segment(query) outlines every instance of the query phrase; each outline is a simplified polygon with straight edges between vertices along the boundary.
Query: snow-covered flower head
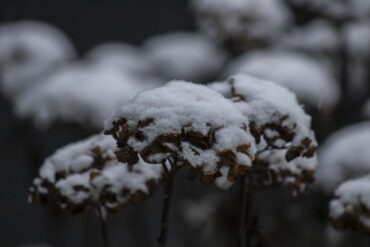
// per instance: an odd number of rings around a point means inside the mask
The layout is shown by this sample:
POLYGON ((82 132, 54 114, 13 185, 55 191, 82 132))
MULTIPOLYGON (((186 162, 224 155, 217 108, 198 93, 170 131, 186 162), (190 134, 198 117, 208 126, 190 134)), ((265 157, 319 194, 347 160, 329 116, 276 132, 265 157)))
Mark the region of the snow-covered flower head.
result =
MULTIPOLYGON (((311 126, 311 119, 303 110, 293 93, 278 84, 244 75, 231 76, 226 82, 217 82, 209 85, 210 87, 224 95, 227 98, 231 99, 249 120, 249 127, 256 141, 258 153, 255 164, 252 168, 260 178, 256 180, 266 180, 270 182, 276 181, 288 184, 300 183, 300 181, 309 181, 313 180, 315 164, 315 152, 317 144, 311 126), (261 177, 263 170, 266 176, 261 177), (300 160, 293 160, 297 158, 300 160)), ((265 185, 265 181, 261 183, 265 185)))
POLYGON ((124 73, 128 72, 133 73, 138 76, 146 76, 153 75, 154 71, 153 65, 150 60, 146 53, 138 48, 124 43, 113 42, 111 43, 107 43, 101 44, 93 48, 85 57, 90 60, 97 65, 104 66, 112 68, 116 68, 124 73))
POLYGON ((343 183, 336 189, 335 193, 335 197, 330 203, 330 217, 331 221, 337 228, 344 229, 349 229, 365 233, 370 235, 370 176, 366 176, 360 178, 354 179, 343 183))
POLYGON ((169 80, 178 79, 200 82, 213 77, 219 73, 225 60, 225 54, 220 50, 208 39, 202 35, 196 33, 176 32, 161 35, 150 39, 144 44, 150 59, 160 75, 169 80))
POLYGON ((370 173, 370 154, 369 150, 370 136, 370 122, 365 122, 360 124, 356 124, 338 131, 328 138, 328 140, 324 143, 319 151, 319 165, 317 169, 317 185, 323 190, 328 193, 332 193, 339 184, 347 180, 360 177, 366 174, 370 173))
POLYGON ((192 5, 201 29, 215 40, 219 40, 225 45, 233 50, 238 51, 267 45, 275 40, 283 30, 287 27, 290 22, 290 14, 281 0, 230 0, 226 1, 222 0, 193 0, 192 5))
POLYGON ((311 22, 304 26, 299 26, 290 30, 290 31, 284 34, 279 40, 277 44, 278 49, 282 48, 284 49, 295 50, 301 52, 321 58, 323 57, 325 58, 334 54, 338 51, 339 41, 338 33, 337 32, 332 24, 326 21, 322 20, 317 20, 311 22))
POLYGON ((135 202, 148 196, 160 178, 162 169, 160 165, 149 165, 139 159, 136 165, 131 166, 121 163, 117 160, 115 155, 116 143, 112 137, 99 134, 86 139, 66 146, 56 151, 53 155, 46 159, 39 172, 39 177, 35 178, 31 189, 30 202, 39 201, 45 203, 54 199, 61 209, 74 213, 80 212, 87 208, 95 206, 101 206, 109 210, 117 210, 129 202, 135 202))
POLYGON ((338 102, 340 94, 338 86, 330 70, 315 60, 307 56, 292 52, 268 50, 269 51, 257 51, 246 54, 237 59, 232 63, 226 71, 227 75, 238 73, 244 73, 264 79, 270 80, 286 87, 297 94, 298 99, 308 105, 314 107, 332 108, 338 102))
POLYGON ((119 106, 123 104, 133 97, 141 90, 157 86, 148 79, 140 78, 126 71, 120 71, 114 68, 87 63, 82 63, 71 64, 53 73, 46 77, 38 84, 17 97, 15 106, 17 114, 22 117, 32 117, 37 126, 49 126, 55 122, 72 123, 76 123, 91 127, 98 129, 102 128, 104 120, 119 106))
POLYGON ((75 54, 73 46, 63 33, 54 27, 47 24, 31 21, 22 21, 18 22, 8 23, 0 26, 0 74, 1 88, 5 94, 11 97, 16 95, 30 86, 31 82, 37 80, 41 76, 58 66, 73 58, 75 54))
POLYGON ((162 87, 141 92, 113 115, 107 122, 106 133, 114 136, 118 143, 120 160, 129 164, 136 163, 140 155, 147 163, 165 163, 169 161, 176 161, 174 165, 180 166, 185 165, 201 174, 201 180, 211 182, 220 174, 220 167, 226 167, 229 181, 234 181, 239 175, 243 175, 254 159, 255 151, 254 139, 248 128, 248 119, 236 108, 234 104, 216 92, 204 86, 182 81, 172 81, 162 87))
POLYGON ((368 18, 370 14, 370 2, 367 0, 289 0, 294 4, 315 10, 320 14, 335 20, 355 19, 359 19, 368 18))

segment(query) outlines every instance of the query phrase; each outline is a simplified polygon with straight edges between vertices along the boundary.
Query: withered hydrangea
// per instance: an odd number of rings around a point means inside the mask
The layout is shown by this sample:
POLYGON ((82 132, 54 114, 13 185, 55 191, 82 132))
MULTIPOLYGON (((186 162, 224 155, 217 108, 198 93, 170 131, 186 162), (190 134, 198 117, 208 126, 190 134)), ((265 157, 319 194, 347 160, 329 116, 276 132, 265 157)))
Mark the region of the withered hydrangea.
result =
POLYGON ((213 39, 221 41, 225 46, 233 51, 239 52, 248 49, 252 49, 258 47, 264 47, 270 45, 286 28, 290 22, 291 17, 289 11, 281 0, 230 0, 226 1, 222 0, 192 0, 192 7, 199 25, 202 30, 213 39))
POLYGON ((117 156, 120 161, 130 164, 135 164, 141 156, 145 162, 166 164, 169 160, 175 167, 188 166, 195 175, 200 175, 201 181, 205 183, 212 183, 216 177, 220 176, 220 167, 226 167, 229 181, 235 181, 239 175, 243 175, 254 159, 256 150, 254 140, 248 128, 248 120, 234 104, 218 93, 204 86, 182 81, 172 81, 162 87, 141 92, 113 115, 107 123, 106 134, 111 134, 117 141, 119 149, 117 156))
POLYGON ((15 22, 3 23, 0 27, 0 88, 7 97, 13 97, 35 85, 42 76, 64 65, 75 57, 75 51, 71 42, 62 32, 52 25, 35 21, 19 21, 15 22))
POLYGON ((315 159, 316 142, 313 131, 311 129, 311 119, 303 110, 297 101, 295 95, 285 88, 274 83, 243 75, 236 75, 223 82, 210 83, 210 87, 219 92, 234 102, 234 103, 243 113, 249 120, 249 127, 256 141, 258 154, 252 168, 254 177, 253 180, 262 186, 267 184, 279 182, 290 186, 300 191, 306 181, 312 181, 316 164, 315 159))
POLYGON ((350 229, 368 234, 370 234, 370 176, 366 176, 361 178, 356 179, 345 182, 339 186, 335 193, 335 198, 330 203, 330 219, 334 226, 340 229, 350 229))
POLYGON ((112 137, 99 134, 79 142, 68 145, 58 150, 46 160, 40 169, 39 177, 35 178, 30 189, 30 202, 37 202, 46 203, 53 200, 63 210, 73 213, 77 213, 94 206, 99 206, 112 211, 117 210, 129 202, 136 202, 140 201, 150 194, 161 176, 162 167, 159 165, 151 165, 147 164, 140 159, 134 164, 129 165, 118 162, 115 153, 116 144, 112 137))

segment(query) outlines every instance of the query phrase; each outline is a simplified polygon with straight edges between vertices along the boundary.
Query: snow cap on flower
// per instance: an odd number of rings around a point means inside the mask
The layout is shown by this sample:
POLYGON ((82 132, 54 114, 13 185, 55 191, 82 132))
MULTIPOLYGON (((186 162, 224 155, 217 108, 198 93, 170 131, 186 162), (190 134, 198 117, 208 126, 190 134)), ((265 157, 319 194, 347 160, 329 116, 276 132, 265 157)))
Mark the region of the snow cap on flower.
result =
POLYGON ((338 185, 347 180, 357 178, 369 173, 370 173, 370 154, 369 150, 370 136, 370 122, 365 122, 350 126, 336 132, 329 137, 319 150, 319 165, 317 169, 317 186, 327 193, 333 193, 335 189, 338 185))
POLYGON ((198 22, 200 27, 204 32, 215 40, 219 40, 228 48, 232 50, 237 51, 259 47, 268 45, 274 41, 288 25, 291 19, 289 11, 281 0, 230 0, 226 1, 222 0, 193 0, 192 5, 198 22))
POLYGON ((370 234, 370 176, 363 177, 347 181, 343 183, 336 189, 335 193, 335 197, 330 203, 330 219, 334 226, 340 229, 349 229, 363 233, 370 234))
POLYGON ((1 89, 7 96, 12 97, 17 95, 21 92, 28 88, 42 76, 61 65, 74 58, 75 52, 71 43, 64 34, 54 27, 48 24, 32 21, 20 21, 18 22, 7 23, 0 26, 0 85, 1 89))
POLYGON ((69 123, 75 123, 101 130, 104 120, 119 106, 123 104, 135 96, 138 92, 147 88, 155 87, 157 84, 148 79, 139 78, 131 73, 107 67, 94 64, 81 62, 68 65, 44 78, 40 83, 18 96, 15 103, 16 113, 22 117, 31 117, 38 127, 47 127, 56 122, 69 123))
POLYGON ((159 75, 170 80, 175 79, 189 80, 192 81, 201 82, 217 75, 221 69, 226 58, 225 54, 212 43, 212 41, 200 34, 183 32, 177 32, 160 35, 147 40, 144 46, 148 54, 149 59, 157 70, 159 75))
MULTIPOLYGON (((255 163, 252 168, 256 173, 256 177, 260 177, 262 170, 265 171, 265 177, 269 184, 273 180, 289 184, 293 184, 298 181, 312 181, 315 167, 315 152, 317 144, 311 126, 311 119, 303 110, 299 104, 294 94, 287 89, 275 83, 244 75, 231 76, 226 82, 217 82, 209 85, 210 87, 219 92, 232 101, 243 113, 249 120, 249 127, 256 141, 258 154, 257 154, 255 163), (291 178, 294 177, 295 181, 291 178)), ((267 184, 262 180, 262 185, 267 184)), ((298 185, 294 187, 302 187, 298 185)))
POLYGON ((147 163, 165 163, 169 160, 176 160, 176 166, 186 165, 196 172, 200 173, 202 182, 212 182, 219 174, 220 167, 227 167, 229 180, 234 181, 246 172, 247 167, 251 165, 255 155, 255 147, 254 140, 248 128, 248 119, 236 108, 234 104, 218 93, 204 86, 182 81, 172 81, 162 87, 145 91, 140 93, 120 109, 107 121, 105 134, 112 134, 117 141, 119 149, 118 156, 120 160, 129 164, 136 163, 140 156, 147 163))
POLYGON ((227 75, 238 73, 247 74, 275 82, 286 87, 297 94, 298 99, 309 106, 316 107, 332 108, 338 102, 340 94, 339 88, 330 70, 314 59, 294 52, 268 50, 266 51, 255 51, 242 56, 232 63, 226 71, 227 75))
POLYGON ((139 159, 137 164, 131 166, 118 162, 115 154, 116 144, 112 137, 99 134, 84 140, 70 144, 58 150, 46 160, 40 169, 38 177, 34 179, 31 189, 30 201, 34 202, 39 201, 43 203, 54 200, 61 209, 67 211, 74 213, 80 212, 87 208, 95 206, 101 206, 106 209, 111 210, 116 210, 130 202, 135 202, 148 196, 154 188, 161 176, 162 167, 159 165, 148 164, 139 159))

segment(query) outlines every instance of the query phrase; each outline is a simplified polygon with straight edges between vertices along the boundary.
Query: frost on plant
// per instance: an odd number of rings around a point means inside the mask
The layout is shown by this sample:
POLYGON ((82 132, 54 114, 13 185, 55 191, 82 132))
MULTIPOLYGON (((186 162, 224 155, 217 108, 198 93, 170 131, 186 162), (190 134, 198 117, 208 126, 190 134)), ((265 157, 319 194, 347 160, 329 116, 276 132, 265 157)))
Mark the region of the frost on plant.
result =
POLYGON ((82 62, 69 65, 44 78, 40 83, 17 97, 15 108, 18 115, 22 117, 31 117, 37 125, 43 127, 48 126, 56 122, 71 123, 76 123, 95 128, 100 130, 103 125, 104 120, 113 112, 115 108, 123 104, 136 95, 141 90, 155 86, 155 80, 143 79, 138 77, 131 73, 111 67, 103 67, 98 64, 84 63, 82 62))
POLYGON ((370 235, 370 177, 368 176, 355 179, 343 183, 336 189, 335 193, 335 197, 330 203, 330 218, 332 222, 337 228, 344 229, 349 229, 365 233, 370 235))
POLYGON ((24 21, 11 23, 0 25, 0 73, 1 89, 7 96, 12 97, 29 87, 31 83, 37 81, 39 77, 47 73, 70 60, 76 55, 73 47, 69 40, 56 28, 47 24, 31 21, 24 21))
POLYGON ((338 131, 328 138, 328 140, 324 143, 319 151, 319 155, 320 161, 317 170, 317 185, 327 193, 332 193, 339 184, 347 180, 360 177, 366 174, 370 173, 370 154, 369 150, 370 136, 370 122, 366 122, 350 126, 338 131))
POLYGON ((225 54, 209 39, 200 34, 195 33, 177 32, 175 33, 170 33, 154 37, 145 42, 144 48, 146 49, 149 58, 157 70, 159 75, 169 80, 176 79, 180 79, 200 82, 216 76, 219 72, 225 61, 225 54))
POLYGON ((141 156, 144 161, 150 163, 166 163, 166 161, 175 161, 177 166, 187 165, 194 173, 199 174, 202 182, 207 183, 213 182, 216 177, 220 176, 220 167, 226 167, 229 181, 234 181, 247 170, 247 167, 251 166, 255 155, 255 147, 254 140, 248 129, 248 119, 228 100, 216 92, 204 86, 181 81, 173 81, 162 87, 142 92, 115 113, 107 123, 106 133, 112 135, 117 141, 119 149, 118 154, 119 161, 135 164, 141 156))
POLYGON ((46 159, 39 172, 39 176, 34 179, 32 187, 30 189, 30 201, 34 202, 38 201, 44 203, 51 202, 56 203, 63 210, 75 213, 80 212, 90 207, 99 206, 111 211, 117 210, 130 202, 138 202, 144 199, 152 192, 161 176, 162 167, 159 165, 149 165, 140 159, 134 164, 129 165, 119 162, 116 158, 115 152, 116 146, 115 141, 112 137, 99 134, 89 138, 66 146, 56 151, 53 155, 46 159))
POLYGON ((263 79, 270 80, 286 87, 296 93, 299 100, 310 106, 320 108, 320 107, 329 108, 334 107, 339 100, 340 91, 334 77, 326 66, 307 56, 292 52, 286 52, 280 51, 268 50, 266 51, 255 51, 242 56, 233 62, 225 72, 229 75, 239 73, 243 73, 255 76, 263 79))
POLYGON ((289 24, 291 19, 290 14, 283 1, 277 0, 230 0, 226 1, 222 0, 193 0, 192 5, 198 22, 201 29, 211 37, 216 40, 220 40, 226 47, 238 52, 247 48, 263 47, 272 43, 289 24))
POLYGON ((316 163, 315 151, 317 144, 311 126, 311 119, 303 110, 297 101, 295 95, 285 88, 274 83, 243 75, 238 75, 229 78, 227 81, 210 84, 210 87, 219 92, 232 101, 243 113, 249 120, 249 128, 256 141, 257 147, 257 158, 252 168, 257 183, 263 186, 270 185, 277 182, 287 185, 298 191, 303 190, 307 182, 312 182, 316 163))

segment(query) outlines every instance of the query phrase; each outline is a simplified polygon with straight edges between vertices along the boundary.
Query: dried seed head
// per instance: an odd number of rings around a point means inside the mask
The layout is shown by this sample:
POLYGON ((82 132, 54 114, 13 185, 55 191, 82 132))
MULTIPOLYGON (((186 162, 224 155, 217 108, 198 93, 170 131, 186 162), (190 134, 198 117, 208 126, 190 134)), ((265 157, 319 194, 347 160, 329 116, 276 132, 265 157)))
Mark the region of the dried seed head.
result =
POLYGON ((176 166, 185 165, 191 168, 195 177, 199 172, 201 181, 208 184, 220 175, 219 169, 226 166, 231 174, 229 180, 235 180, 239 176, 244 174, 246 170, 241 168, 250 166, 255 155, 255 147, 254 140, 247 127, 248 119, 236 108, 234 104, 216 92, 204 86, 180 81, 173 81, 163 87, 142 92, 117 112, 109 122, 105 133, 111 135, 117 140, 118 148, 117 156, 120 161, 130 164, 137 162, 138 157, 149 163, 164 163, 169 160, 176 161, 176 166))
POLYGON ((61 209, 74 213, 80 212, 94 205, 100 205, 109 210, 116 210, 123 206, 130 201, 135 201, 139 193, 143 199, 148 196, 155 186, 157 181, 161 178, 161 165, 148 165, 139 158, 135 166, 129 166, 118 161, 115 154, 115 149, 116 145, 114 139, 109 136, 99 135, 95 135, 85 140, 68 145, 60 149, 54 154, 46 160, 40 170, 39 177, 35 178, 31 189, 30 201, 37 201, 45 203, 49 200, 55 200, 61 209))
POLYGON ((256 177, 253 181, 260 181, 257 185, 262 186, 274 184, 272 181, 284 184, 294 188, 294 191, 301 191, 305 184, 312 181, 316 163, 315 151, 316 149, 316 141, 311 126, 311 119, 303 110, 297 101, 295 95, 283 87, 271 82, 261 80, 247 76, 238 75, 232 77, 226 82, 211 83, 210 87, 232 100, 236 105, 250 121, 249 127, 256 141, 257 147, 257 153, 256 160, 251 170, 256 177))
POLYGON ((370 234, 370 176, 366 176, 361 178, 348 181, 344 183, 339 186, 335 193, 335 198, 330 203, 330 220, 334 226, 340 229, 349 229, 363 233, 370 234))
POLYGON ((193 0, 192 5, 198 24, 205 33, 214 39, 222 42, 222 44, 233 51, 239 52, 248 49, 267 46, 285 29, 290 20, 290 14, 281 0, 230 0, 226 1, 214 0, 193 0))

